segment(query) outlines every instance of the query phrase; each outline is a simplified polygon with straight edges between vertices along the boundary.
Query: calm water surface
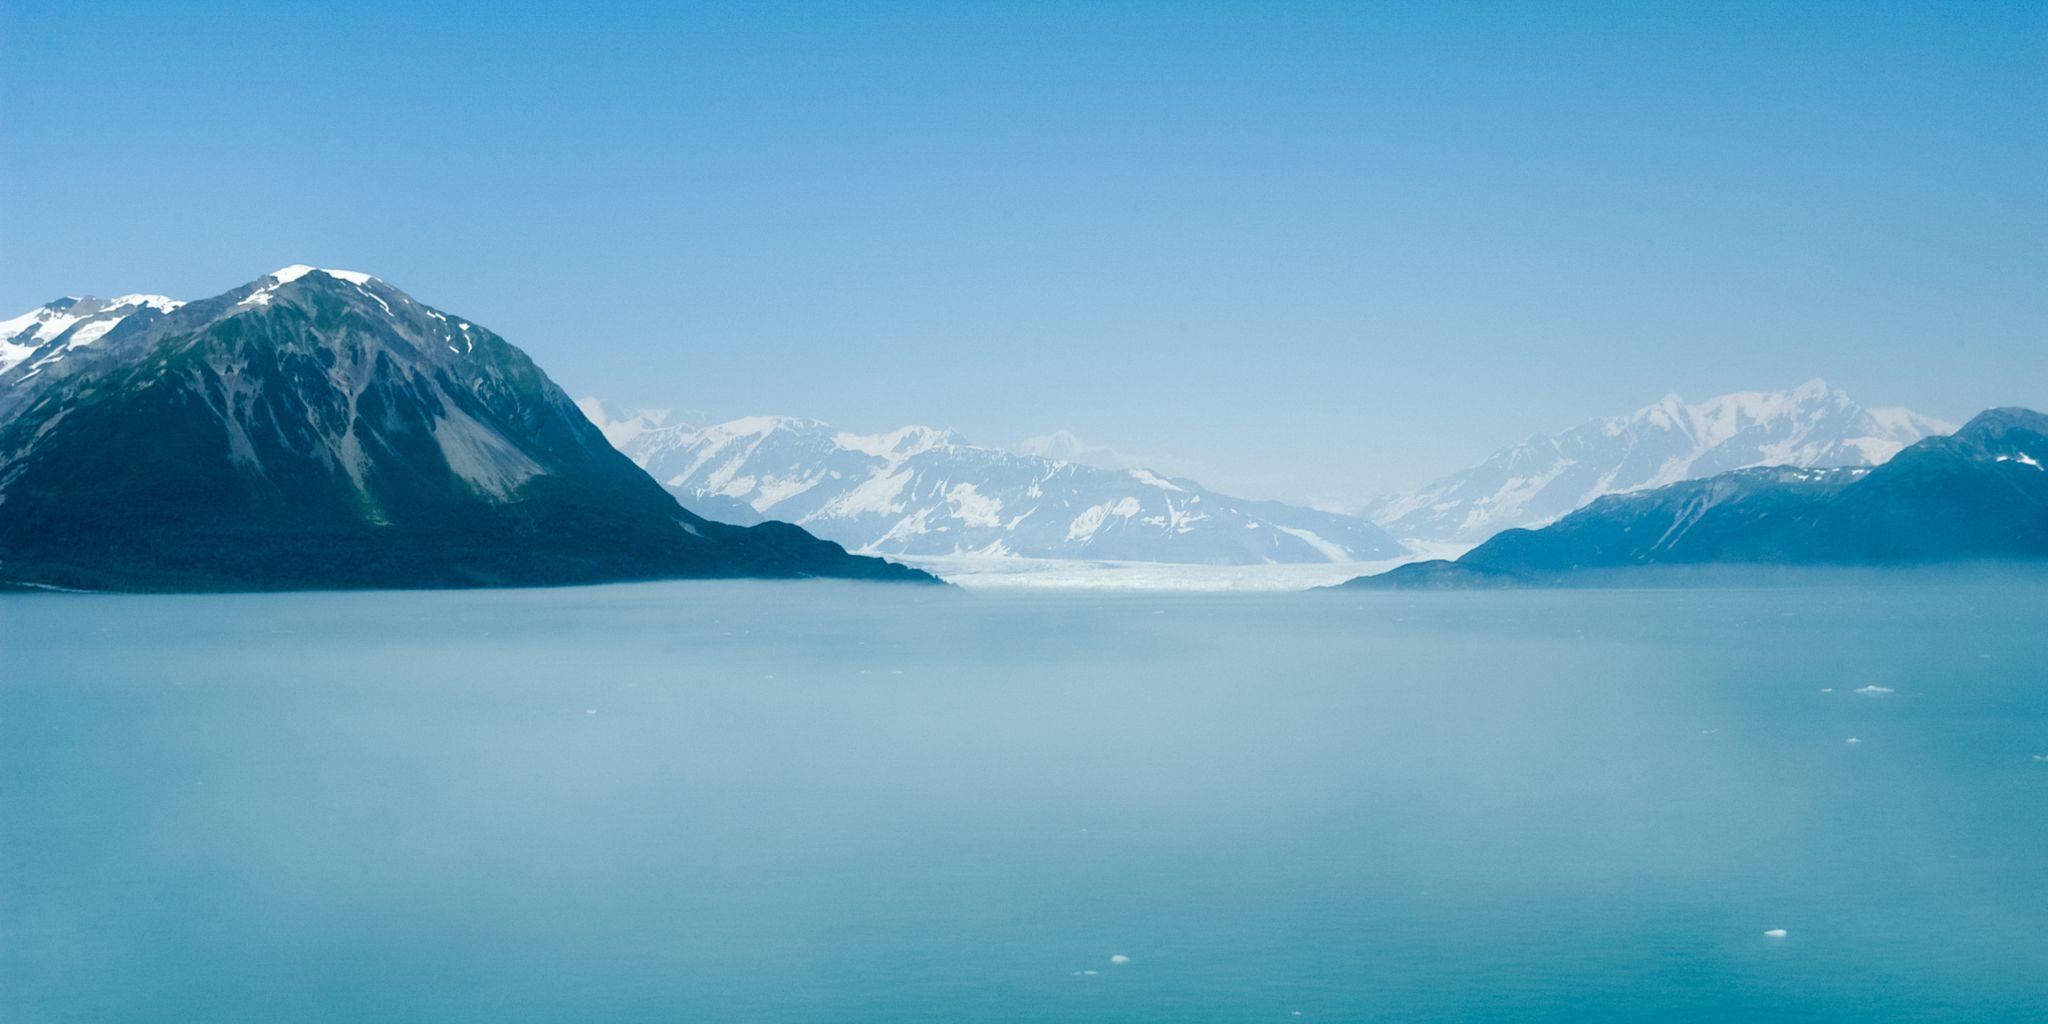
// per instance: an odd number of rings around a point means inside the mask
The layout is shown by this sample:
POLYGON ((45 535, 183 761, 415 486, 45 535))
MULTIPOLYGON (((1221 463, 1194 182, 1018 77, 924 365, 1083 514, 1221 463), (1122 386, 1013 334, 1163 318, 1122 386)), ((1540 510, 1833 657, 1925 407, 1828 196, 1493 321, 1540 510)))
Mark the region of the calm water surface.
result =
POLYGON ((2048 1020, 2048 588, 2040 581, 1590 593, 1197 597, 985 594, 829 584, 673 584, 520 592, 232 597, 0 596, 0 1021, 39 1022, 2048 1020))

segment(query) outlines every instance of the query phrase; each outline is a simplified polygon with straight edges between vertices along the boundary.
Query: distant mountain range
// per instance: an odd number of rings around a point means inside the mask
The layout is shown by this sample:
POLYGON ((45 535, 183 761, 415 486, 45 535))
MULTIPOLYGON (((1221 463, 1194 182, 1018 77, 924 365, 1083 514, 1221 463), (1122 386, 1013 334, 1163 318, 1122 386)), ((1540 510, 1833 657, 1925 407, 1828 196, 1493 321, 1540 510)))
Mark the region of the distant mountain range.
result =
POLYGON ((245 589, 555 584, 689 576, 823 576, 929 580, 923 573, 845 551, 783 523, 743 529, 690 514, 611 445, 523 352, 472 321, 431 308, 368 274, 293 265, 209 299, 183 303, 157 296, 60 300, 0 324, 0 585, 109 589, 245 589))
POLYGON ((1884 566, 1995 560, 2048 560, 2048 418, 2029 409, 2001 408, 1982 413, 1952 435, 1924 438, 1875 468, 1810 469, 1778 467, 1744 469, 1633 494, 1606 496, 1540 530, 1507 530, 1452 562, 1419 562, 1345 585, 1369 588, 1410 588, 1544 585, 1570 581, 1590 571, 1673 565, 1829 565, 1884 566))
POLYGON ((1405 550, 1383 530, 1358 517, 1219 494, 1185 478, 1172 478, 1141 468, 1113 469, 964 443, 946 431, 916 425, 872 436, 841 432, 819 421, 786 417, 754 417, 701 427, 663 422, 644 416, 614 419, 586 398, 583 408, 631 458, 698 514, 731 522, 783 519, 860 552, 898 556, 974 555, 1224 564, 1366 561, 1399 557, 1405 550))
POLYGON ((1360 512, 1405 541, 1478 543, 1505 529, 1543 525, 1606 495, 1645 490, 1753 466, 1825 468, 1879 465, 1920 438, 1953 431, 1955 426, 1901 408, 1865 408, 1816 379, 1789 391, 1733 393, 1690 405, 1674 394, 1629 415, 1591 421, 1576 428, 1498 451, 1481 464, 1443 478, 1417 490, 1372 501, 1360 512))
POLYGON ((518 349, 470 321, 431 308, 370 275, 294 265, 212 298, 187 303, 157 295, 62 299, 0 323, 0 584, 115 589, 232 589, 543 584, 692 576, 930 578, 872 556, 974 555, 1223 565, 1390 560, 1409 553, 1397 536, 1436 543, 1485 542, 1454 563, 1420 563, 1361 586, 1544 583, 1582 570, 1656 564, 1876 564, 2045 555, 2042 417, 2024 410, 1991 410, 1949 437, 1947 424, 1900 409, 1866 409, 1818 380, 1786 392, 1733 394, 1695 405, 1676 399, 1501 451, 1482 465, 1369 507, 1372 519, 1220 494, 1058 432, 1009 450, 978 446, 928 426, 854 435, 813 420, 763 416, 698 427, 651 414, 613 419, 593 402, 573 403, 518 349))

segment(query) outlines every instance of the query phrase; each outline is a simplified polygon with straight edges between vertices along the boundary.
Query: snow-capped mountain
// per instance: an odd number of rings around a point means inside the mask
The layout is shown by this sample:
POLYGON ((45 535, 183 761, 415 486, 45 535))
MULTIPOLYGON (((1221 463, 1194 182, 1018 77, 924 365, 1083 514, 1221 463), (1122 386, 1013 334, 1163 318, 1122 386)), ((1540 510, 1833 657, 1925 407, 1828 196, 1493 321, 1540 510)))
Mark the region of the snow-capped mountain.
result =
POLYGON ((837 576, 929 579, 901 566, 854 556, 787 525, 739 528, 692 515, 614 448, 525 353, 475 323, 426 306, 368 274, 293 265, 210 299, 184 303, 150 297, 63 300, 7 322, 10 364, 0 371, 0 585, 124 589, 241 589, 548 584, 689 576, 837 576))
POLYGON ((1879 465, 1922 437, 1953 432, 1953 425, 1900 408, 1865 408, 1819 379, 1787 391, 1733 393, 1690 405, 1674 394, 1629 415, 1592 421, 1564 432, 1501 450, 1479 465, 1441 479, 1415 491, 1375 500, 1361 512, 1403 540, 1477 543, 1507 528, 1544 525, 1604 495, 1642 490, 1755 466, 1823 468, 1879 465))
POLYGON ((1345 585, 1373 589, 1498 587, 1555 584, 1593 572, 1649 566, 1757 565, 1879 565, 2048 560, 2048 417, 2025 408, 1988 409, 1953 434, 1922 438, 1879 466, 1830 468, 1752 467, 1638 492, 1605 496, 1541 529, 1506 531, 1451 562, 1414 563, 1345 585))
POLYGON ((87 297, 65 297, 0 323, 0 374, 25 360, 39 348, 62 337, 64 345, 50 354, 52 358, 61 358, 63 350, 91 344, 103 337, 129 315, 141 311, 169 312, 184 304, 164 296, 135 294, 105 300, 87 297))
POLYGON ((877 435, 846 434, 813 419, 754 417, 703 427, 672 424, 650 428, 636 419, 612 420, 588 399, 583 404, 622 444, 622 449, 690 508, 711 518, 740 522, 787 520, 859 552, 903 556, 982 555, 1217 564, 1354 561, 1394 558, 1404 551, 1385 531, 1357 517, 1217 494, 1190 480, 1170 478, 1142 469, 1108 469, 968 444, 945 431, 915 425, 877 435))

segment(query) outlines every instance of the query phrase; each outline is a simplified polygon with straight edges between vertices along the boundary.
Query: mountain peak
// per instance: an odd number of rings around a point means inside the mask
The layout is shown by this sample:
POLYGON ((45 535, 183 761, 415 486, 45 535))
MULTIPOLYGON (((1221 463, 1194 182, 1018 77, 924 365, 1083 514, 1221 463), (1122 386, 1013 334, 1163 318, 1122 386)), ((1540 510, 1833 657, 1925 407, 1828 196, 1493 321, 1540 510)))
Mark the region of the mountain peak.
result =
POLYGON ((265 277, 276 280, 279 285, 288 284, 314 272, 322 273, 341 281, 362 286, 375 278, 373 276, 362 272, 316 267, 304 264, 294 264, 266 274, 265 277))
POLYGON ((2022 407, 1997 407, 1978 414, 1955 433, 1956 438, 1979 445, 1988 450, 2005 448, 2008 440, 2018 440, 2030 447, 2039 447, 2035 442, 2048 437, 2048 415, 2022 407))
POLYGON ((832 577, 930 579, 923 574, 846 552, 790 526, 743 529, 697 518, 615 450, 569 397, 517 347, 474 323, 428 307, 366 274, 293 265, 188 307, 143 295, 120 307, 84 298, 28 315, 2 355, 25 349, 29 360, 0 373, 0 582, 100 589, 236 589, 547 584, 700 576, 832 577))
POLYGON ((841 448, 895 461, 899 461, 932 449, 954 443, 954 438, 950 431, 921 425, 909 425, 887 433, 865 435, 842 433, 835 435, 833 442, 841 448))

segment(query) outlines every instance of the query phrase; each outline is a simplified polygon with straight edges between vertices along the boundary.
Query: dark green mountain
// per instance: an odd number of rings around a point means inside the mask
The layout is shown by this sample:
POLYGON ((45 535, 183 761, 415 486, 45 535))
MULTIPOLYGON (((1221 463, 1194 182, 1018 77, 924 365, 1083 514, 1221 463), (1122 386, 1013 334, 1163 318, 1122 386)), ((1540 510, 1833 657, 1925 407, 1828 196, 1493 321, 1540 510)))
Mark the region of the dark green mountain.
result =
POLYGON ((145 306, 85 336, 77 326, 46 340, 0 375, 0 584, 131 590, 207 590, 545 585, 683 577, 827 577, 930 581, 925 574, 875 558, 856 557, 787 523, 736 528, 690 514, 613 447, 524 352, 470 321, 438 311, 367 275, 294 266, 214 298, 165 308, 145 306))
POLYGON ((1876 468, 1820 470, 1773 468, 1743 470, 1639 493, 1604 497, 1544 528, 1505 531, 1453 562, 1418 563, 1344 585, 1370 588, 1481 587, 1569 582, 1590 572, 1646 566, 1755 565, 1895 566, 1976 561, 2048 559, 2048 417, 2026 409, 2004 408, 1984 412, 1954 434, 1923 439, 1876 468))

